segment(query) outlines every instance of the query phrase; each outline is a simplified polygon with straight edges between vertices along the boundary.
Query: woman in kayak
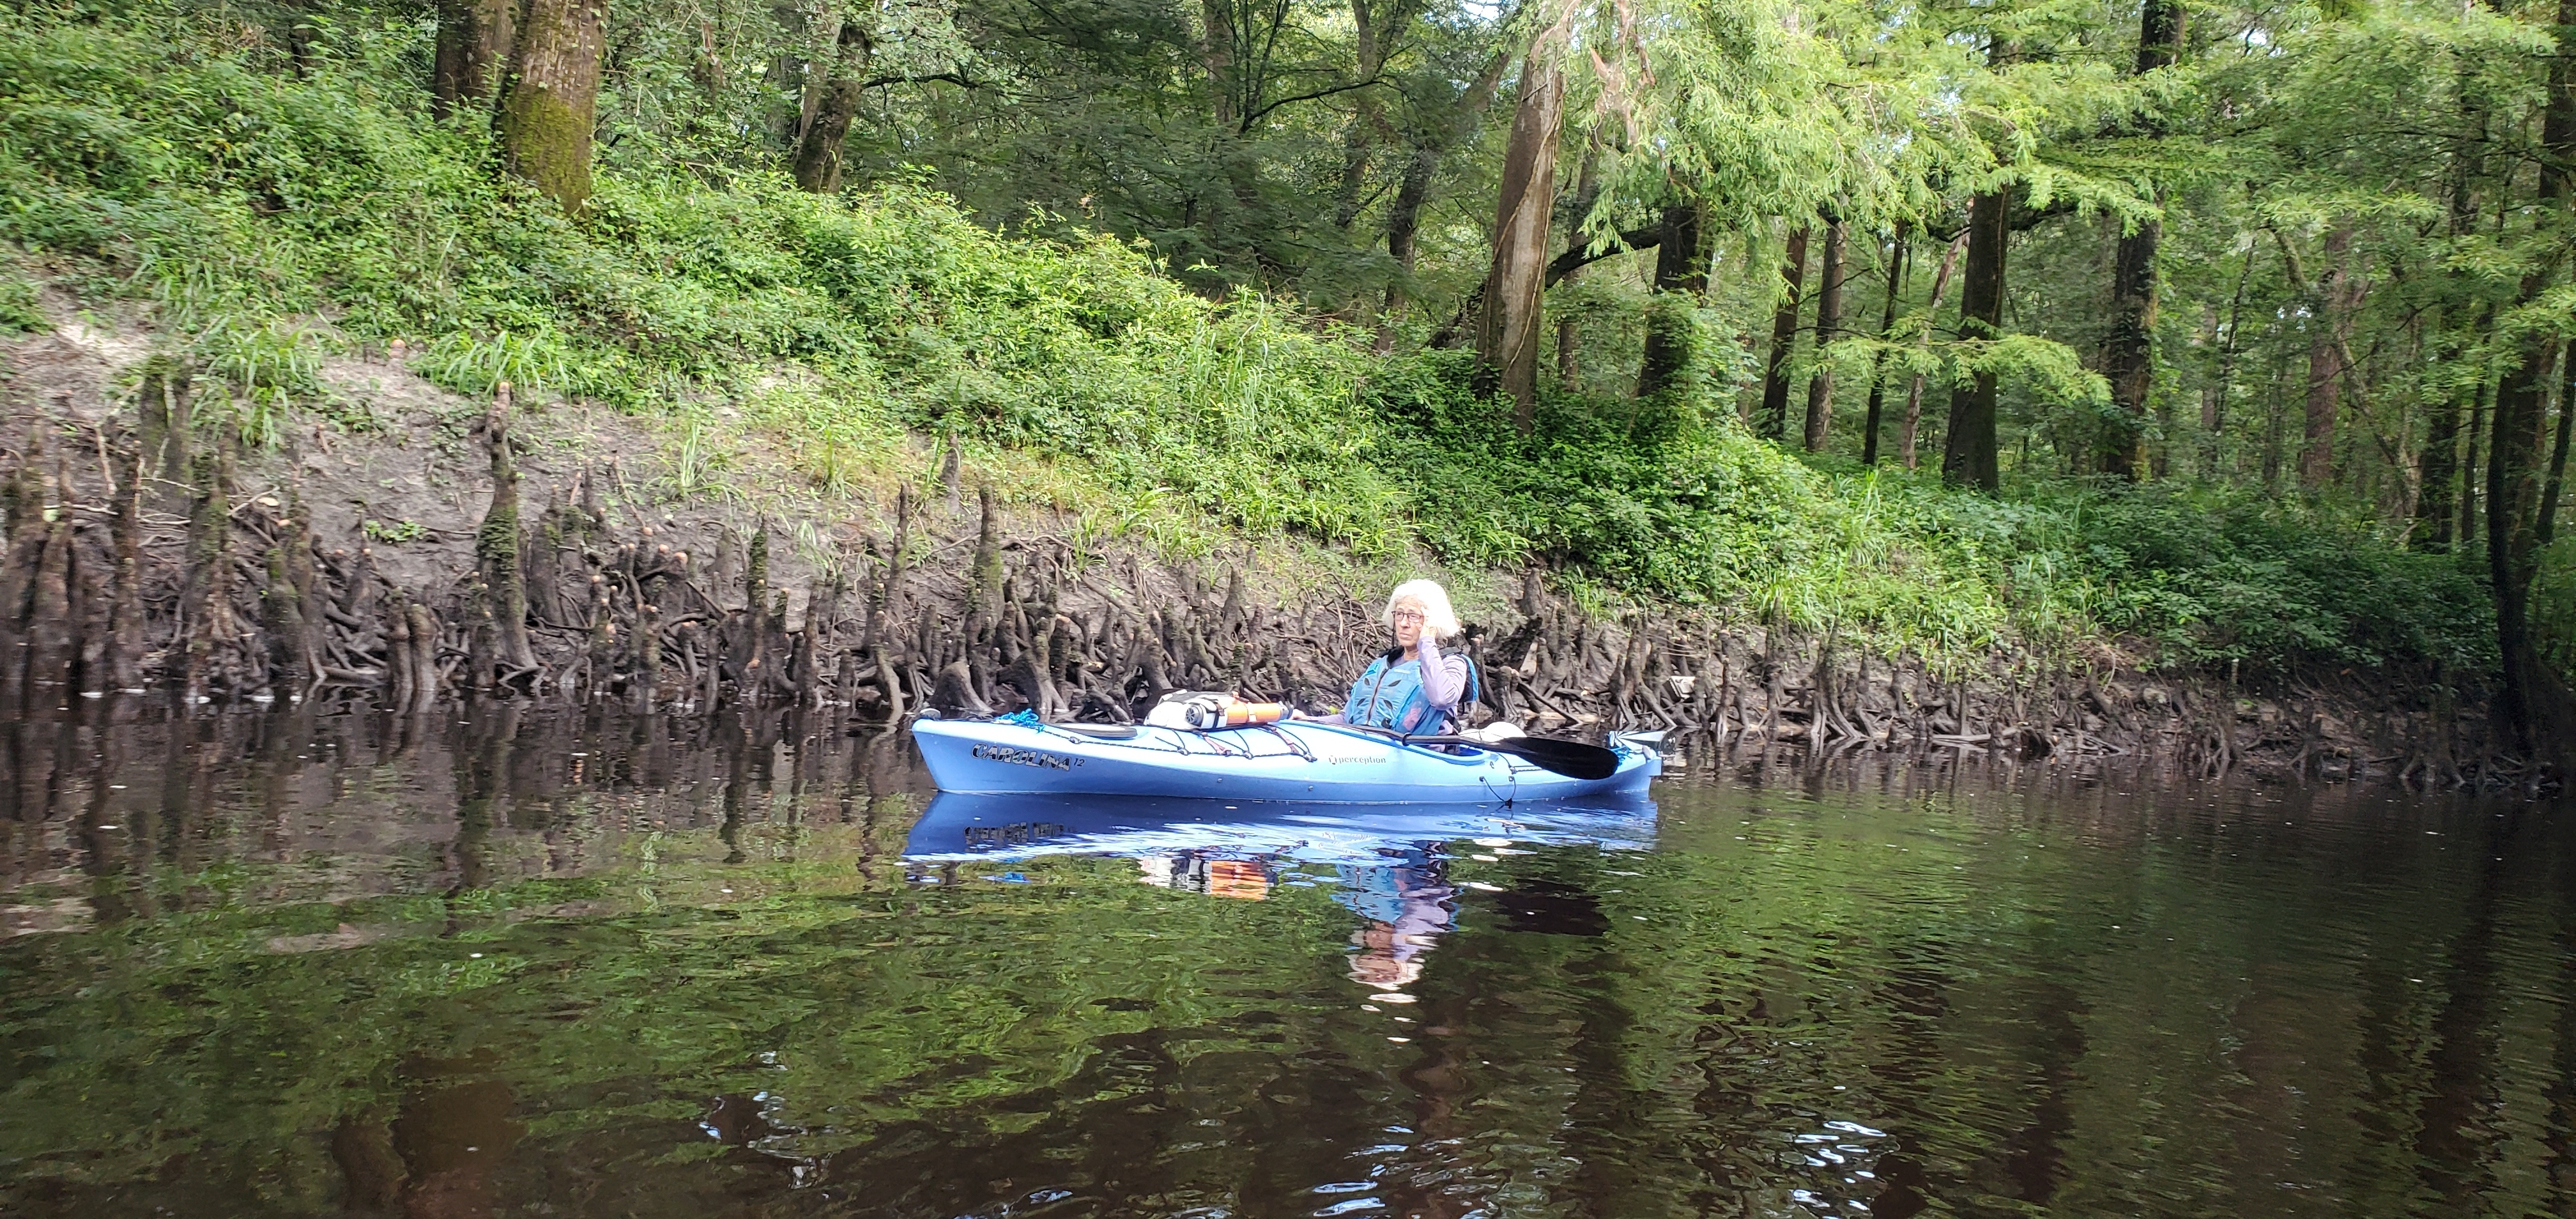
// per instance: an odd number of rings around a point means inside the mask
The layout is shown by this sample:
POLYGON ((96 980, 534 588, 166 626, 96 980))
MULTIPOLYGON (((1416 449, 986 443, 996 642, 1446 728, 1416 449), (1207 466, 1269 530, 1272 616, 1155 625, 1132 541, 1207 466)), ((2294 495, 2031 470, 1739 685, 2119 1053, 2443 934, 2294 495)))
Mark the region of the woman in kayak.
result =
POLYGON ((1351 688, 1343 711, 1322 721, 1389 729, 1409 735, 1434 735, 1455 731, 1461 724, 1461 700, 1474 697, 1476 683, 1472 665, 1463 654, 1442 653, 1438 640, 1457 636, 1462 630, 1444 590, 1434 581, 1419 578, 1399 585, 1391 595, 1381 619, 1393 632, 1393 645, 1371 662, 1351 688))

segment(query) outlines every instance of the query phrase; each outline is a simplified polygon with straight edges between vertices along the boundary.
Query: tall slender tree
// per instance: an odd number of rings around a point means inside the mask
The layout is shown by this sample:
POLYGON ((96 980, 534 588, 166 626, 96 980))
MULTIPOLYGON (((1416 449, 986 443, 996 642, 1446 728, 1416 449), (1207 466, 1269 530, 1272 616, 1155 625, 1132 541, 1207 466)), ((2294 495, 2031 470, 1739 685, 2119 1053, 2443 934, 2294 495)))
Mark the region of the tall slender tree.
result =
POLYGON ((1819 273, 1814 348, 1817 364, 1809 383, 1802 447, 1809 452, 1821 451, 1829 436, 1834 388, 1834 371, 1831 359, 1831 346, 1839 336, 1842 315, 1847 223, 1839 217, 1829 217, 1819 273))
POLYGON ((1482 381, 1489 392, 1499 391, 1513 399, 1515 425, 1525 432, 1534 427, 1541 327, 1541 300, 1547 263, 1550 216, 1554 202, 1554 172, 1562 126, 1566 81, 1557 59, 1564 32, 1562 20, 1539 31, 1524 57, 1514 117, 1501 174, 1491 263, 1485 285, 1477 348, 1482 381))
MULTIPOLYGON (((2000 339, 2012 188, 2003 184, 1973 196, 1968 212, 1968 236, 1963 273, 1960 339, 1972 341, 2000 339)), ((1992 366, 1980 366, 1952 389, 1945 428, 1943 476, 1949 482, 1990 492, 1999 490, 1998 378, 1992 366)))
POLYGON ((1781 273, 1780 297, 1776 306, 1757 425, 1763 432, 1783 442, 1787 441, 1787 406, 1789 394, 1789 368, 1798 332, 1809 229, 1803 225, 1789 232, 1781 273))
MULTIPOLYGON (((2095 464, 2102 472, 2134 479, 2145 469, 2144 436, 2155 376, 2153 339, 2158 307, 2158 254, 2162 236, 2162 219, 2160 215, 2135 222, 2119 239, 2114 262, 2110 333, 2104 348, 2103 371, 2111 386, 2113 411, 2099 435, 2095 464)), ((2135 71, 2140 76, 2175 65, 2184 46, 2186 11, 2180 0, 2143 0, 2135 71)), ((2140 124, 2147 135, 2161 135, 2166 124, 2152 116, 2140 124)))
POLYGON ((1893 238, 1887 247, 1885 310, 1878 336, 1882 345, 1873 358, 1864 418, 1862 462, 1866 465, 1875 465, 1879 454, 1887 354, 1886 344, 1893 341, 1907 268, 1909 224, 1901 219, 1895 226, 1893 238))
POLYGON ((2323 489, 2334 480, 2334 449, 2342 389, 2346 373, 2342 358, 2347 345, 2341 331, 2354 304, 2354 280, 2346 263, 2353 233, 2350 225, 2339 225, 2328 232, 2323 246, 2326 262, 2310 318, 2309 349, 2300 473, 2301 484, 2311 490, 2323 489))

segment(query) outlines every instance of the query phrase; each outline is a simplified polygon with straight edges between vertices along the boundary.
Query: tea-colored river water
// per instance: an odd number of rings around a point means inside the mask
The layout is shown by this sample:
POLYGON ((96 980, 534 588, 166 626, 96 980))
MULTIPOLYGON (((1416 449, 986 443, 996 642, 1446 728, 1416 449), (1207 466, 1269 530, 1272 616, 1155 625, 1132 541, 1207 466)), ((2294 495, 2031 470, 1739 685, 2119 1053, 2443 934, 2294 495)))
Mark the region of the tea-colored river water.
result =
POLYGON ((1633 805, 1440 811, 934 801, 904 742, 816 713, 673 721, 510 707, 408 720, 290 712, 169 719, 132 709, 0 728, 0 1213, 31 1216, 1807 1216, 2020 1215, 2503 1216, 2576 1214, 2576 833, 2561 806, 2349 786, 2211 784, 2156 771, 1936 759, 1900 765, 1701 755, 1633 805))

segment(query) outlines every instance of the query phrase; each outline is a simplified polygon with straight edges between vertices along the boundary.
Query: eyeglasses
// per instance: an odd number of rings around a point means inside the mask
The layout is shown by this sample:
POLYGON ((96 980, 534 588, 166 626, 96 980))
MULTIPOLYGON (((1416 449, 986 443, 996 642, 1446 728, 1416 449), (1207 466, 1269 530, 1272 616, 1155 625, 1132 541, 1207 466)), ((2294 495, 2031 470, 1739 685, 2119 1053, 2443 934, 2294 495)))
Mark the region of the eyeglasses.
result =
POLYGON ((1422 611, 1413 609, 1396 609, 1390 615, 1390 622, 1409 622, 1419 623, 1425 620, 1425 616, 1422 611))

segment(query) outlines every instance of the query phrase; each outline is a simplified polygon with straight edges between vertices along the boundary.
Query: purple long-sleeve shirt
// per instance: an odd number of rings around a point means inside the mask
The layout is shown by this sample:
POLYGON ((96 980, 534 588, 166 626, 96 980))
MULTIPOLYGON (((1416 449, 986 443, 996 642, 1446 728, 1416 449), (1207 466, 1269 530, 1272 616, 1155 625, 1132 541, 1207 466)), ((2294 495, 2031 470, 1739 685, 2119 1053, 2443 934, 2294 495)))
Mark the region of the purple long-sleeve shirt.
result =
POLYGON ((1424 697, 1431 708, 1445 715, 1454 716, 1468 681, 1469 662, 1464 655, 1443 655, 1427 630, 1418 640, 1416 654, 1422 663, 1424 697))

